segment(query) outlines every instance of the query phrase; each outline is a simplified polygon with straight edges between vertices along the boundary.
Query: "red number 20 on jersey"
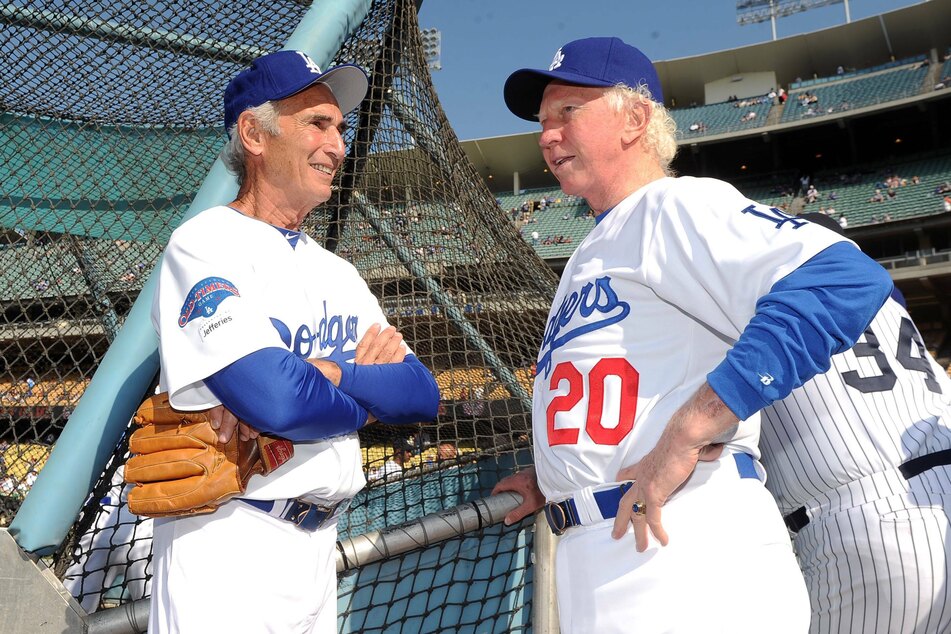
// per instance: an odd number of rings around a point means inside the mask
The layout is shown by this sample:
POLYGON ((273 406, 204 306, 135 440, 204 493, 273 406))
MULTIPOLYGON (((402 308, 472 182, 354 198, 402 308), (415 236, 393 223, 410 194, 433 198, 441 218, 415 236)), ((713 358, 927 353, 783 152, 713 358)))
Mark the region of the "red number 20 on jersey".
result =
POLYGON ((555 428, 555 417, 557 413, 570 411, 585 397, 585 382, 589 385, 585 423, 585 433, 598 445, 618 445, 633 429, 637 406, 639 372, 624 358, 605 358, 597 362, 588 374, 587 380, 571 362, 563 362, 557 365, 551 375, 549 389, 553 391, 559 389, 562 382, 568 382, 568 392, 551 400, 546 411, 548 442, 550 446, 566 444, 577 444, 581 428, 555 428), (602 413, 604 409, 605 381, 610 376, 618 377, 620 381, 619 421, 616 427, 604 427, 602 420, 602 413))

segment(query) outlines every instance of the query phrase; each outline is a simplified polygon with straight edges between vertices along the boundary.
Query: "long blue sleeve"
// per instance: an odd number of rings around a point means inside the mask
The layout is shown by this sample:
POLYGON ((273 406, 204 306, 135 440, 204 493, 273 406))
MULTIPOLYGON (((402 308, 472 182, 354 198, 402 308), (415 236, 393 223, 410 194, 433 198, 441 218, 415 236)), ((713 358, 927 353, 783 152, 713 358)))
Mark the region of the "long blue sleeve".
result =
POLYGON ((300 442, 313 441, 356 431, 365 425, 368 411, 352 398, 337 388, 312 365, 281 348, 266 348, 254 352, 240 359, 205 379, 205 383, 216 397, 236 416, 258 430, 300 442))
POLYGON ((352 397, 383 423, 396 424, 429 421, 436 418, 440 396, 438 388, 431 373, 415 356, 409 355, 400 363, 373 365, 360 365, 345 363, 341 365, 340 389, 352 397))
POLYGON ((849 243, 841 242, 828 247, 779 281, 757 302, 755 314, 725 359, 707 377, 709 384, 731 410, 742 420, 775 401, 785 398, 790 392, 818 374, 826 372, 831 366, 830 356, 851 349, 891 293, 893 284, 886 271, 876 262, 849 243))

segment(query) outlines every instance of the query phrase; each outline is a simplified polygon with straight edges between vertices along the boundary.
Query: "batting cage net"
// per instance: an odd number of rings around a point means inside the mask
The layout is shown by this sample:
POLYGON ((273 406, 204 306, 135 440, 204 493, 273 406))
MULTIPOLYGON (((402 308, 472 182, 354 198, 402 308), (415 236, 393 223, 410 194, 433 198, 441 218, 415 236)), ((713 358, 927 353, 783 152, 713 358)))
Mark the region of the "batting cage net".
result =
MULTIPOLYGON (((0 339, 2 521, 9 523, 177 225, 223 145, 221 96, 227 81, 258 55, 281 48, 310 7, 304 0, 247 3, 201 0, 136 2, 53 0, 22 1, 6 5, 0 17, 0 110, 0 226, 0 288, 4 310, 0 339)), ((393 323, 437 379, 442 397, 438 421, 409 427, 370 426, 360 433, 369 483, 339 526, 341 540, 379 530, 487 495, 498 478, 529 461, 531 373, 556 279, 517 234, 464 155, 438 103, 423 55, 414 2, 403 0, 375 0, 363 22, 343 44, 334 63, 355 62, 369 73, 369 98, 349 116, 348 151, 333 199, 310 215, 305 231, 357 266, 393 323)), ((512 529, 491 527, 340 574, 340 631, 517 631, 531 629, 530 525, 512 529)), ((67 587, 89 612, 149 596, 151 526, 126 511, 120 470, 128 453, 122 440, 52 565, 67 587)))

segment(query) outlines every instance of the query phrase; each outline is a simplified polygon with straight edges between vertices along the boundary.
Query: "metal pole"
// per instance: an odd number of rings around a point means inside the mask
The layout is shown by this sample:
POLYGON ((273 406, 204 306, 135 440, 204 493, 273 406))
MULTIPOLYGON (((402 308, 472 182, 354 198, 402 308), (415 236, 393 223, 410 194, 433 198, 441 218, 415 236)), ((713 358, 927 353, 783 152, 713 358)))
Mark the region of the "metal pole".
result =
POLYGON ((360 535, 337 543, 338 553, 336 569, 338 573, 363 566, 435 544, 501 522, 506 514, 522 503, 521 495, 505 492, 425 516, 417 520, 360 535))
POLYGON ((777 40, 776 17, 776 10, 775 5, 773 0, 770 0, 770 16, 772 31, 772 40, 775 41, 777 40))
POLYGON ((850 15, 849 0, 844 0, 845 13, 846 19, 846 23, 850 23, 851 22, 850 15))
POLYGON ((560 630, 556 588, 555 587, 555 554, 559 537, 553 534, 542 512, 535 517, 533 544, 534 573, 533 580, 532 619, 533 631, 537 634, 558 634, 560 630))
POLYGON ((85 240, 81 240, 72 234, 64 234, 64 238, 67 242, 75 258, 95 304, 102 314, 101 321, 108 340, 110 344, 115 340, 120 328, 120 321, 113 304, 108 295, 108 287, 96 272, 93 260, 88 251, 84 247, 85 240))
MULTIPOLYGON (((118 335, 108 350, 58 440, 47 462, 8 529, 23 550, 41 555, 52 554, 63 541, 90 491, 125 430, 132 416, 159 369, 158 342, 150 321, 151 305, 157 283, 159 261, 139 295, 118 335)), ((369 11, 371 0, 325 0, 313 4, 285 46, 308 52, 319 66, 329 65, 350 32, 358 27, 369 11)), ((208 208, 229 202, 238 193, 234 178, 217 159, 181 222, 208 208)))
POLYGON ((886 26, 883 19, 881 13, 878 17, 883 35, 889 52, 890 59, 894 61, 895 57, 890 40, 886 26))

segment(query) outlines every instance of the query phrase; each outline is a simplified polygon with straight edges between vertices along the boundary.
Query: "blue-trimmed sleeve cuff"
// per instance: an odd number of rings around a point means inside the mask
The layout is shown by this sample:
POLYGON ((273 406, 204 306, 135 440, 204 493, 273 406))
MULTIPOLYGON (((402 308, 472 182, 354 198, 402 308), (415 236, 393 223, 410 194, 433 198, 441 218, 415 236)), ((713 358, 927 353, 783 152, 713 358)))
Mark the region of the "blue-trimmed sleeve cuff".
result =
POLYGON ((716 368, 707 375, 707 382, 729 409, 741 420, 745 420, 761 409, 771 404, 763 398, 759 391, 749 385, 741 373, 735 370, 730 363, 730 359, 724 359, 716 368))

